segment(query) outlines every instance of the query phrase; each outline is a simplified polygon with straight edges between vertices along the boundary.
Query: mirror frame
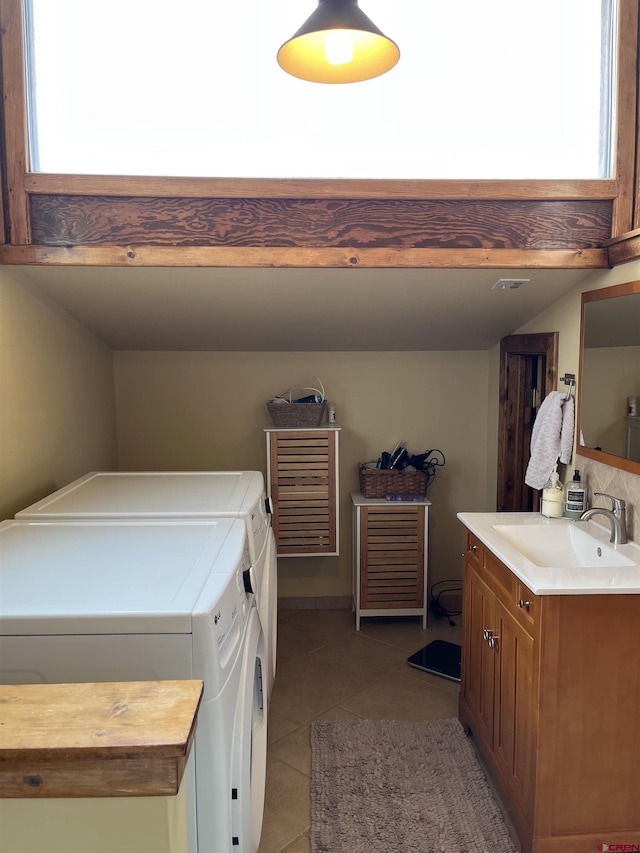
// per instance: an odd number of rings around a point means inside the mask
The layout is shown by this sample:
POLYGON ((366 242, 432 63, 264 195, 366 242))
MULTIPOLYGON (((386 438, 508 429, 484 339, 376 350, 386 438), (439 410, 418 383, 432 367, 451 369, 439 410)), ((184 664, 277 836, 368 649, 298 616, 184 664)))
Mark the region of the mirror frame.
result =
POLYGON ((596 290, 583 292, 581 303, 579 370, 576 434, 577 433, 576 454, 628 472, 640 475, 640 463, 602 451, 593 449, 580 444, 581 426, 583 360, 584 344, 584 326, 585 306, 596 301, 640 293, 640 281, 633 281, 596 290))

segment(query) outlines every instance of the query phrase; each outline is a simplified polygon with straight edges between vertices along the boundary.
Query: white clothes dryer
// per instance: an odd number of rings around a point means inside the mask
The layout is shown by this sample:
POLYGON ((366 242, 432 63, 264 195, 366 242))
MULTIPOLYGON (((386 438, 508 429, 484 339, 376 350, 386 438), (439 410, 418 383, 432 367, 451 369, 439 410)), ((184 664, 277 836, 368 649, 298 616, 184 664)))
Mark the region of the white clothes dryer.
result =
POLYGON ((185 774, 189 853, 255 853, 258 847, 264 808, 267 712, 263 680, 265 645, 258 613, 245 590, 243 575, 250 565, 245 525, 238 519, 182 520, 7 521, 0 524, 0 682, 7 683, 85 682, 199 678, 205 682, 194 746, 185 774))
POLYGON ((276 545, 271 523, 270 504, 265 492, 264 476, 258 471, 196 472, 91 472, 16 514, 16 518, 26 519, 155 518, 187 518, 238 517, 245 522, 255 578, 253 588, 265 638, 267 658, 265 680, 269 696, 274 681, 276 665, 277 629, 277 568, 276 545))

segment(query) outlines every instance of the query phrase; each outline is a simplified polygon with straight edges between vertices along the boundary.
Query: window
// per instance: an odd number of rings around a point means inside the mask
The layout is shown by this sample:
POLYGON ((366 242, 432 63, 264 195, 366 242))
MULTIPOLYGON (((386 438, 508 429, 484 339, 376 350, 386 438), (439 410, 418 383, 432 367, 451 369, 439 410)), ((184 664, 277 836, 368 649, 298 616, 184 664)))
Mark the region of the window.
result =
POLYGON ((70 174, 272 178, 517 179, 602 179, 612 175, 613 32, 616 0, 538 0, 533 4, 502 0, 392 0, 360 0, 361 8, 401 47, 401 61, 391 72, 375 80, 338 86, 307 83, 286 75, 276 63, 275 52, 315 8, 316 0, 246 0, 242 3, 208 0, 27 0, 31 171, 70 174))

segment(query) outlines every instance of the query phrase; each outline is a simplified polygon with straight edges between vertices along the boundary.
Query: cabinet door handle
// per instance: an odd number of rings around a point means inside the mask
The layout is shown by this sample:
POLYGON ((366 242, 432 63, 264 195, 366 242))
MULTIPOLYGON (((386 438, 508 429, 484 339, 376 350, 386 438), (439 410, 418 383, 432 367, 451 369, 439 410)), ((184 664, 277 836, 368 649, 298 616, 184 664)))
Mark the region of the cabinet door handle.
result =
POLYGON ((526 609, 528 612, 530 609, 530 601, 519 599, 518 602, 518 607, 522 609, 526 609))
POLYGON ((468 547, 468 551, 475 553, 477 552, 477 545, 473 544, 469 544, 468 547))
POLYGON ((483 632, 483 640, 488 643, 490 639, 493 635, 493 631, 488 629, 484 629, 483 632))
POLYGON ((494 649, 497 647, 497 642, 499 639, 499 637, 495 635, 491 634, 487 641, 488 642, 489 648, 494 649))

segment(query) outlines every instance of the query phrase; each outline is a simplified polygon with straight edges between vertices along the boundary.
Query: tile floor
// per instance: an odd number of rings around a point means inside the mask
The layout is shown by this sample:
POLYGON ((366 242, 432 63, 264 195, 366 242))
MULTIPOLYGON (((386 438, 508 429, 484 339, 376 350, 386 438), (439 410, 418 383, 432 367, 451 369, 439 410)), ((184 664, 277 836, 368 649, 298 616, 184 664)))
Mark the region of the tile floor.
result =
POLYGON ((360 632, 355 631, 355 618, 351 610, 282 610, 279 615, 278 664, 270 712, 265 815, 259 853, 310 853, 310 762, 309 723, 316 719, 377 719, 428 720, 457 716, 459 684, 418 670, 406 664, 406 658, 436 638, 461 643, 459 622, 452 628, 445 619, 432 620, 427 630, 423 632, 420 617, 364 619, 360 632))

